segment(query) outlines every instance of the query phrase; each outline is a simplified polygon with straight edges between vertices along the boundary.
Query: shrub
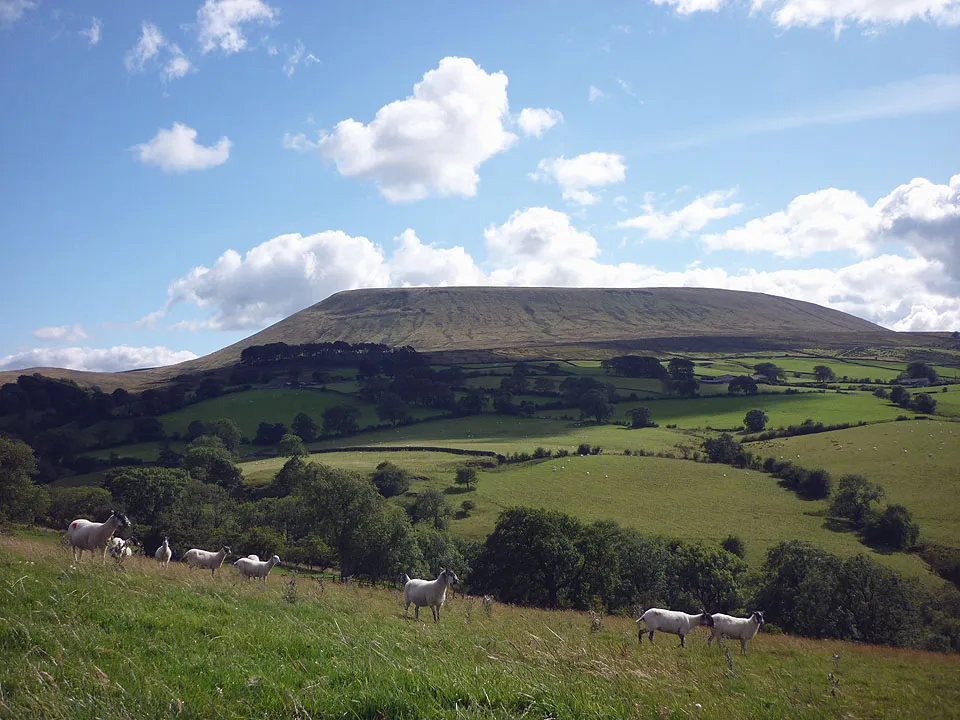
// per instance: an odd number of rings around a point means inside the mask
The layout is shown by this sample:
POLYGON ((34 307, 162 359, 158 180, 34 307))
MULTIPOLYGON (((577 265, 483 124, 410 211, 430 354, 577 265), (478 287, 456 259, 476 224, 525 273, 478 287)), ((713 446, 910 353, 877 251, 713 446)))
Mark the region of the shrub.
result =
POLYGON ((306 449, 300 436, 292 433, 288 433, 282 437, 278 445, 278 455, 286 457, 304 455, 308 454, 306 449))
POLYGON ((725 550, 742 559, 745 558, 745 546, 742 540, 738 536, 730 535, 721 543, 721 547, 725 550))
POLYGON ((912 514, 902 505, 895 504, 888 506, 867 525, 864 534, 866 539, 872 543, 894 549, 904 550, 915 545, 919 536, 919 525, 913 521, 912 514))
POLYGON ((919 412, 927 414, 933 414, 936 410, 937 404, 937 400, 933 398, 930 394, 925 393, 921 393, 916 395, 913 401, 916 409, 919 412))
POLYGON ((759 432, 763 430, 770 419, 762 409, 752 409, 747 412, 744 418, 744 424, 749 431, 753 432, 759 432))
POLYGON ((712 463, 735 464, 744 457, 744 451, 743 446, 728 433, 724 433, 716 438, 710 438, 703 443, 703 448, 712 463))
POLYGON ((837 491, 831 504, 829 511, 832 516, 848 519, 858 530, 866 527, 873 515, 872 503, 880 501, 884 496, 883 488, 868 481, 863 476, 855 474, 844 474, 839 480, 837 491))
POLYGON ((805 473, 797 488, 798 494, 805 499, 814 500, 825 499, 830 495, 832 480, 830 474, 826 471, 822 469, 816 469, 805 473))
POLYGON ((591 446, 587 443, 582 443, 578 445, 577 454, 582 456, 585 455, 589 455, 591 452, 591 446))
POLYGON ((388 461, 383 461, 377 465, 376 469, 371 479, 380 494, 384 497, 391 497, 405 493, 409 489, 410 481, 409 473, 404 469, 388 461))
POLYGON ((467 466, 464 466, 457 469, 455 480, 456 484, 460 485, 464 485, 470 490, 477 482, 477 472, 475 468, 467 466))

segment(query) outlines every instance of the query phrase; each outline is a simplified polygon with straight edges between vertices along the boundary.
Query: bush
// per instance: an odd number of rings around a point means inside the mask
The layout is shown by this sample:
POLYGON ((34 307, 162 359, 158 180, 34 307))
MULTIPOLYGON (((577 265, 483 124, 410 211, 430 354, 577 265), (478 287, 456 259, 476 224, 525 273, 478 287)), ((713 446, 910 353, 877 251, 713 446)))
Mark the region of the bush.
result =
POLYGON ((936 410, 937 404, 937 400, 927 393, 921 393, 916 395, 913 401, 917 411, 926 414, 933 414, 936 410))
POLYGON ((288 433, 282 437, 278 445, 278 455, 287 457, 294 456, 307 455, 308 453, 300 436, 292 433, 288 433))
POLYGON ((839 480, 837 491, 831 504, 829 511, 832 516, 848 519, 858 529, 864 529, 870 521, 874 512, 871 504, 881 500, 884 496, 883 488, 868 481, 863 476, 855 474, 844 474, 839 480))
POLYGON ((831 475, 826 471, 822 469, 816 469, 805 473, 798 485, 797 492, 802 498, 810 500, 826 499, 830 494, 832 483, 831 475))
POLYGON ((763 430, 770 419, 762 409, 752 409, 747 412, 744 418, 744 424, 749 431, 754 432, 759 432, 763 430))
POLYGON ((578 445, 577 454, 582 456, 591 454, 591 446, 587 443, 582 443, 578 445))
POLYGON ((409 473, 393 463, 388 461, 383 461, 377 465, 376 469, 371 479, 380 494, 384 497, 391 497, 405 493, 409 489, 410 481, 409 473))
POLYGON ((457 485, 464 485, 469 489, 477 483, 477 472, 475 468, 467 466, 464 466, 457 469, 455 481, 457 485))
POLYGON ((893 549, 904 550, 915 545, 919 536, 919 525, 913 521, 912 514, 902 505, 894 504, 887 507, 867 525, 864 533, 866 541, 893 549))
POLYGON ((719 437, 706 440, 703 444, 703 448, 711 462, 734 465, 742 461, 744 454, 743 446, 728 433, 722 433, 719 437))
POLYGON ((745 558, 745 546, 742 540, 738 536, 730 535, 721 543, 721 547, 728 552, 742 559, 745 558))

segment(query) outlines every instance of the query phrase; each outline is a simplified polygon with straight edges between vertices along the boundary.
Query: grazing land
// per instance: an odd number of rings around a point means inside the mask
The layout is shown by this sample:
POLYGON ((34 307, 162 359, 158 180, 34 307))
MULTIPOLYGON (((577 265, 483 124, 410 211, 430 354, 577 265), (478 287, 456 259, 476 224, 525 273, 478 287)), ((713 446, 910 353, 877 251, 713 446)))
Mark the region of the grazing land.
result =
POLYGON ((125 572, 88 563, 73 567, 66 551, 47 539, 0 536, 0 578, 4 599, 0 629, 0 707, 4 716, 58 718, 182 717, 501 718, 533 717, 622 718, 953 718, 960 699, 960 660, 957 656, 797 638, 761 632, 743 658, 730 642, 730 653, 708 647, 701 629, 680 650, 673 636, 660 635, 655 645, 638 646, 633 619, 606 617, 599 632, 591 632, 590 618, 583 613, 536 610, 493 604, 489 616, 478 599, 459 595, 446 605, 440 625, 404 618, 397 591, 328 583, 324 591, 306 575, 294 580, 277 572, 264 584, 238 582, 228 569, 215 579, 175 563, 162 572, 153 561, 131 558, 125 572))

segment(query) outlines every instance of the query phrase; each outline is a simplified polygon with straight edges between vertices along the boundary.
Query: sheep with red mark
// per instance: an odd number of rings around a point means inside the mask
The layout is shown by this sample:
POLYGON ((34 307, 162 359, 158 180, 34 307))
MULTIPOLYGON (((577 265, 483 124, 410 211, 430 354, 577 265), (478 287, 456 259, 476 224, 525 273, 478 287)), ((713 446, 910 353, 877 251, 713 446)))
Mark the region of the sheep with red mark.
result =
POLYGON ((109 542, 118 528, 131 526, 129 520, 121 513, 113 512, 104 523, 93 522, 83 518, 76 519, 68 525, 67 534, 67 540, 73 552, 74 560, 78 563, 82 558, 83 550, 88 550, 92 555, 95 550, 102 548, 102 562, 105 563, 109 542))

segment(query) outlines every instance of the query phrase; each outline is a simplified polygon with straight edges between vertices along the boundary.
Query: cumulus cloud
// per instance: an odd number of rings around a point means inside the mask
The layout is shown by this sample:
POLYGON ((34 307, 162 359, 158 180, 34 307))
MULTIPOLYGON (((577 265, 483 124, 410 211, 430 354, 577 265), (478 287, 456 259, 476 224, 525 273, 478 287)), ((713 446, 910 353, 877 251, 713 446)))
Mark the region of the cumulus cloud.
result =
POLYGON ((226 163, 232 143, 225 135, 215 145, 207 147, 196 143, 197 131, 179 122, 175 122, 170 130, 162 129, 148 142, 136 145, 132 149, 141 163, 158 165, 164 172, 183 172, 210 168, 226 163))
MULTIPOLYGON (((852 24, 863 26, 897 25, 916 20, 925 21, 947 26, 960 24, 960 0, 750 0, 749 6, 752 13, 766 13, 776 25, 783 28, 798 27, 815 27, 831 23, 838 34, 845 26, 852 24)), ((651 0, 655 5, 673 7, 678 14, 687 15, 702 11, 716 12, 723 6, 740 4, 729 0, 651 0)))
POLYGON ((219 49, 228 54, 239 52, 247 47, 247 40, 242 31, 242 26, 252 23, 273 23, 280 12, 262 0, 206 0, 204 4, 197 12, 198 36, 204 54, 219 49))
POLYGON ((732 189, 725 191, 715 191, 697 199, 679 210, 668 212, 657 211, 650 202, 645 203, 643 214, 617 223, 617 227, 641 229, 650 239, 665 239, 671 237, 686 238, 705 227, 709 222, 739 214, 743 207, 743 203, 728 203, 736 191, 732 189))
POLYGON ((298 66, 302 63, 304 67, 310 66, 308 65, 321 62, 313 53, 307 51, 303 43, 298 40, 293 51, 284 65, 283 70, 288 77, 292 77, 298 66))
MULTIPOLYGON (((160 67, 161 76, 165 82, 182 77, 191 69, 192 65, 177 44, 168 42, 158 27, 150 22, 143 22, 141 28, 141 34, 136 44, 126 55, 124 59, 125 66, 130 73, 142 73, 149 67, 160 67), (161 50, 165 54, 166 58, 164 62, 160 63, 161 50)), ((99 40, 99 25, 97 25, 98 38, 99 40)))
POLYGON ((26 11, 36 8, 38 4, 35 0, 0 0, 0 26, 6 27, 11 26, 20 20, 26 11))
POLYGON ((407 229, 399 237, 395 238, 396 246, 389 263, 390 285, 409 286, 444 286, 448 285, 469 286, 487 284, 487 278, 463 247, 441 248, 422 242, 412 229, 407 229))
POLYGON ((69 342, 73 342, 80 340, 89 339, 89 336, 80 324, 71 325, 51 326, 42 327, 37 329, 32 332, 33 336, 42 340, 63 340, 69 342))
POLYGON ((593 205, 600 199, 589 190, 624 181, 626 168, 622 155, 602 152, 591 152, 568 159, 561 157, 553 159, 544 159, 539 163, 537 172, 533 173, 533 179, 556 182, 561 188, 564 199, 583 205, 593 205))
POLYGON ((170 365, 198 358, 195 353, 183 350, 177 351, 160 346, 154 347, 133 347, 122 345, 108 348, 63 347, 59 348, 33 348, 20 351, 0 358, 0 371, 24 369, 34 367, 54 367, 85 371, 114 372, 170 365))
POLYGON ((884 244, 895 243, 908 246, 923 257, 940 262, 952 277, 960 279, 960 253, 956 239, 960 234, 960 174, 942 186, 921 177, 898 187, 872 205, 853 191, 830 188, 794 198, 785 210, 752 220, 741 227, 722 233, 701 236, 703 241, 710 250, 730 249, 748 252, 768 252, 786 258, 805 257, 821 252, 844 250, 868 257, 884 244))
POLYGON ((592 102, 604 97, 605 93, 600 89, 593 85, 590 85, 588 92, 588 100, 592 102))
POLYGON ((312 235, 288 234, 272 238, 243 255, 231 249, 222 254, 212 267, 198 266, 170 286, 168 305, 187 303, 215 310, 207 326, 215 329, 234 330, 258 328, 286 316, 341 290, 365 287, 382 287, 389 283, 389 275, 381 250, 365 237, 352 237, 340 231, 328 231, 312 235))
POLYGON ((517 124, 523 134, 529 136, 541 137, 543 133, 551 128, 555 125, 563 122, 563 117, 562 112, 548 108, 543 109, 537 108, 523 108, 517 119, 517 124))
POLYGON ((392 202, 408 202, 431 196, 475 196, 479 180, 476 168, 493 156, 508 149, 517 138, 504 127, 508 120, 507 77, 503 72, 488 73, 468 58, 446 57, 414 87, 413 95, 379 108, 373 121, 366 125, 353 119, 343 120, 320 140, 320 151, 326 159, 333 161, 341 174, 370 180, 376 183, 382 195, 392 202))
POLYGON ((102 24, 100 19, 93 16, 91 26, 78 32, 80 35, 87 38, 89 45, 94 45, 98 44, 101 38, 101 32, 102 24))

